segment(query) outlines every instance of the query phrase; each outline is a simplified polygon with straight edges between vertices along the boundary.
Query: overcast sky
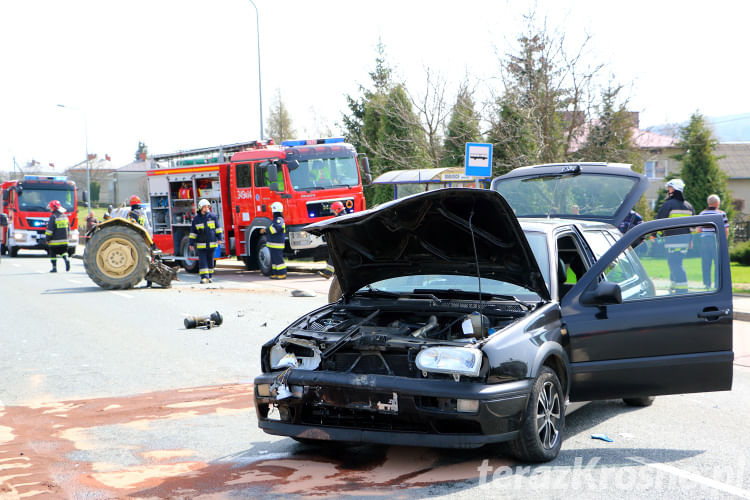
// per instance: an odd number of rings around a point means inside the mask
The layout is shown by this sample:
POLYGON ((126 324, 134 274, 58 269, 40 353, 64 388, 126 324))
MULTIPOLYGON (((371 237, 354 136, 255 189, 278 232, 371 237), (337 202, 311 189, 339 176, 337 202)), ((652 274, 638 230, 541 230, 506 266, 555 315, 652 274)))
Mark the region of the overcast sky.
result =
MULTIPOLYGON (((711 117, 749 112, 748 30, 749 0, 679 1, 632 0, 627 2, 589 1, 412 1, 256 0, 260 15, 260 41, 264 119, 278 89, 300 135, 314 135, 341 121, 346 94, 356 95, 360 84, 369 85, 368 73, 374 67, 375 47, 380 36, 397 77, 414 93, 424 89, 425 66, 440 74, 454 86, 467 76, 482 82, 476 91, 482 96, 498 85, 498 56, 513 51, 518 34, 524 30, 523 15, 534 9, 552 30, 563 32, 574 47, 587 32, 592 38, 587 55, 589 62, 607 64, 605 74, 626 85, 631 110, 640 111, 642 127, 686 120, 695 109, 711 117)), ((21 166, 33 158, 45 165, 53 161, 58 171, 85 158, 84 116, 87 121, 89 153, 109 154, 116 167, 131 162, 139 141, 145 142, 153 154, 257 139, 260 135, 255 11, 248 0, 0 0, 0 170, 11 170, 13 156, 21 166)))

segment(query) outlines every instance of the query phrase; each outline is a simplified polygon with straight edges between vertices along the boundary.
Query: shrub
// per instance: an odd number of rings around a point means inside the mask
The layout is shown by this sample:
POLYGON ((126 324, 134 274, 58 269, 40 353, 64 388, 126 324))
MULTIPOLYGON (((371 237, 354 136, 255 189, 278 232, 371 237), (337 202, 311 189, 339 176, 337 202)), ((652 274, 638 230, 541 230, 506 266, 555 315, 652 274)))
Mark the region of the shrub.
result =
POLYGON ((743 265, 750 265, 750 241, 745 241, 745 242, 734 244, 730 250, 730 259, 732 262, 736 262, 743 265))

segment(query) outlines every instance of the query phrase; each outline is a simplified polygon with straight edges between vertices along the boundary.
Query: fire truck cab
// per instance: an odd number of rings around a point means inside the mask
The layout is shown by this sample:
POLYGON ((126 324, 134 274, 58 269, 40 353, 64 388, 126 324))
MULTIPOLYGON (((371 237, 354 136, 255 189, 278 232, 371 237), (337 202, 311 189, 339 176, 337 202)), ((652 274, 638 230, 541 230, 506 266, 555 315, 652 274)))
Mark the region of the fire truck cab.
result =
POLYGON ((23 249, 47 250, 45 235, 50 214, 47 208, 50 201, 58 200, 66 211, 70 222, 70 237, 68 245, 68 254, 73 255, 79 240, 76 189, 75 183, 62 176, 26 175, 23 179, 4 182, 0 187, 0 212, 6 214, 8 225, 0 228, 0 252, 9 254, 14 258, 23 249))
POLYGON ((162 250, 164 259, 178 261, 189 271, 197 271, 197 260, 189 248, 189 232, 199 199, 207 199, 225 232, 225 244, 217 249, 216 258, 235 256, 244 262, 247 269, 259 269, 265 274, 271 274, 270 254, 265 246, 266 238, 261 229, 267 229, 272 222, 271 204, 278 201, 283 205, 287 236, 285 254, 289 257, 325 257, 327 249, 323 240, 302 230, 307 224, 333 216, 330 206, 335 201, 341 201, 349 212, 365 210, 365 203, 362 188, 362 177, 369 178, 369 168, 366 158, 358 155, 352 146, 343 142, 343 137, 285 142, 280 145, 256 141, 215 148, 207 148, 151 157, 159 166, 148 173, 154 243, 162 250))

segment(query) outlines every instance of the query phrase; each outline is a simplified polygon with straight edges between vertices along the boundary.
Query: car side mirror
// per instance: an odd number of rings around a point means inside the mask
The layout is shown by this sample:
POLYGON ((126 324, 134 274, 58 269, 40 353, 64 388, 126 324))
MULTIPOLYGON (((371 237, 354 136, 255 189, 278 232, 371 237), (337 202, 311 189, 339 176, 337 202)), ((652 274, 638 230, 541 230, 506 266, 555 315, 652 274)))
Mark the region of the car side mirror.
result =
POLYGON ((276 163, 272 162, 267 166, 268 172, 269 183, 274 183, 278 181, 278 167, 276 163))
POLYGON ((602 280, 593 291, 584 292, 581 296, 581 303, 588 305, 596 305, 619 304, 623 303, 621 289, 619 284, 602 280))
POLYGON ((0 214, 0 227, 3 227, 8 226, 8 220, 7 215, 3 213, 4 214, 0 214))
POLYGON ((367 185, 372 183, 372 177, 370 168, 369 164, 369 160, 367 156, 361 156, 360 161, 362 169, 363 177, 367 185))

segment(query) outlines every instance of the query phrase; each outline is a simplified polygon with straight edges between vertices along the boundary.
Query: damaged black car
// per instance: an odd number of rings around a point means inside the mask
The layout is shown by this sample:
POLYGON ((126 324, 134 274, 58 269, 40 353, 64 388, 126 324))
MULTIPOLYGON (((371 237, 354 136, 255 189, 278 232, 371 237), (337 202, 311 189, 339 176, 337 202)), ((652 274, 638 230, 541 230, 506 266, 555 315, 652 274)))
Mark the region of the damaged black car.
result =
POLYGON ((621 235, 615 227, 645 190, 647 179, 626 167, 600 164, 565 164, 523 167, 495 180, 490 190, 448 188, 421 193, 364 211, 308 226, 308 231, 326 237, 343 297, 296 320, 261 349, 262 374, 255 379, 255 403, 259 425, 265 432, 309 442, 326 441, 466 448, 507 441, 514 455, 528 463, 553 460, 562 445, 566 413, 583 401, 620 398, 630 405, 647 406, 656 395, 731 389, 732 379, 732 300, 727 244, 723 229, 712 231, 718 258, 712 286, 706 287, 699 277, 688 275, 688 288, 675 291, 670 282, 675 257, 667 257, 675 242, 705 226, 724 227, 720 216, 685 217, 646 222, 621 235))

